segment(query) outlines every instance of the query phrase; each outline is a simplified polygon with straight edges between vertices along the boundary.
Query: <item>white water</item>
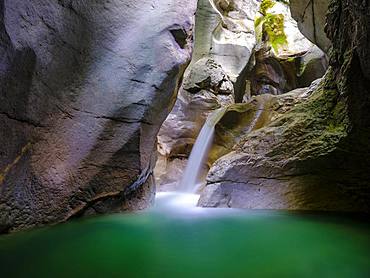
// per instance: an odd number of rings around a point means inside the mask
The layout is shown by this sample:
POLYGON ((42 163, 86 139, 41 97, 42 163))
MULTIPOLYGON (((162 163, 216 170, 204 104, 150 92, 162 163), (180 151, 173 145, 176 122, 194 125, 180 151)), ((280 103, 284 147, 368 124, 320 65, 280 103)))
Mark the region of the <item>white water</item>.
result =
MULTIPOLYGON (((156 195, 156 209, 170 211, 190 211, 198 213, 202 212, 202 214, 205 212, 203 208, 198 208, 197 205, 200 195, 196 194, 198 189, 202 184, 200 177, 203 166, 207 161, 209 152, 212 145, 215 131, 215 127, 216 125, 228 110, 228 108, 220 108, 209 115, 197 138, 190 155, 184 174, 180 183, 179 191, 175 192, 163 192, 156 195)), ((258 106, 257 112, 250 126, 248 132, 250 132, 256 124, 263 110, 261 105, 258 106)))
POLYGON ((196 192, 201 183, 199 180, 202 168, 207 159, 213 140, 215 130, 215 126, 220 119, 225 114, 226 110, 225 108, 221 108, 210 114, 201 130, 201 131, 194 145, 192 150, 182 179, 180 185, 180 190, 184 192, 192 193, 196 192))

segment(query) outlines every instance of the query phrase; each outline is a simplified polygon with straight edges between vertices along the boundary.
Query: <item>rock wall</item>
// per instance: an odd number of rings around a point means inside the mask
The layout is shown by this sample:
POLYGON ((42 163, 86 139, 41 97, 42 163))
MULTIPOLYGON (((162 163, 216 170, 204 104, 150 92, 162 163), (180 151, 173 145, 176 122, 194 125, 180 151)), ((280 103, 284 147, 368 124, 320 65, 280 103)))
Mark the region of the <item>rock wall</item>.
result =
POLYGON ((201 197, 200 205, 216 207, 238 207, 245 208, 356 211, 370 212, 370 187, 368 182, 370 178, 370 147, 368 143, 370 139, 370 117, 368 110, 370 103, 370 54, 369 50, 370 8, 370 1, 332 0, 329 5, 326 32, 333 45, 330 60, 330 67, 324 78, 308 100, 297 106, 268 125, 245 136, 232 152, 218 160, 212 167, 208 176, 208 183, 201 197))
MULTIPOLYGON (((291 17, 289 6, 280 2, 276 3, 268 12, 276 15, 281 14, 284 18, 284 29, 287 39, 287 43, 283 45, 276 51, 272 50, 269 40, 261 34, 263 28, 255 28, 255 20, 263 15, 259 10, 260 1, 251 0, 211 0, 199 0, 196 17, 195 32, 194 54, 191 63, 184 76, 183 84, 180 90, 174 109, 166 120, 160 131, 158 139, 158 147, 161 158, 156 171, 156 178, 160 190, 167 190, 170 184, 174 185, 182 176, 182 169, 201 128, 210 112, 222 106, 227 106, 234 103, 249 102, 252 95, 269 94, 282 94, 299 87, 308 87, 312 81, 323 76, 327 68, 327 57, 320 49, 315 46, 299 32, 296 21, 291 17)), ((224 146, 220 146, 218 141, 214 145, 214 149, 228 149, 238 136, 233 139, 226 136, 220 140, 224 146), (230 138, 230 142, 225 142, 225 137, 230 138)), ((209 166, 224 151, 214 150, 208 162, 209 166)), ((241 113, 236 120, 240 130, 249 130, 241 124, 248 122, 238 119, 244 117, 245 113, 241 113)), ((245 117, 253 119, 253 113, 245 117)), ((206 164, 205 172, 209 171, 206 164)))
POLYGON ((290 0, 290 5, 293 18, 297 21, 299 29, 305 36, 315 44, 321 48, 327 54, 331 46, 331 42, 324 31, 324 27, 326 23, 326 14, 328 10, 328 7, 330 0, 290 0))
POLYGON ((172 0, 114 1, 28 0, 0 0, 0 143, 0 231, 7 232, 64 221, 82 215, 144 208, 153 200, 154 188, 151 175, 156 158, 155 152, 157 132, 173 105, 178 84, 192 51, 192 34, 196 0, 176 1, 172 0))

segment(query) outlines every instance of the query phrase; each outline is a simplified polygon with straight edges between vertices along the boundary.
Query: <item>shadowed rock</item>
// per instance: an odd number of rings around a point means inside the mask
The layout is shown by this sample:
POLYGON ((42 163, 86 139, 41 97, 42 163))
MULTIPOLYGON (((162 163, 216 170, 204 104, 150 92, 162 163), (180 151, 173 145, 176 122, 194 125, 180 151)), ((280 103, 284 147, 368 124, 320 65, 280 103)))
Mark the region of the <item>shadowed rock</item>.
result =
POLYGON ((145 208, 153 201, 154 191, 151 175, 156 158, 156 136, 160 126, 172 107, 176 91, 185 66, 189 62, 192 48, 191 37, 196 0, 179 1, 170 0, 158 1, 123 1, 15 0, 7 1, 1 0, 0 5, 0 52, 1 56, 0 71, 0 224, 7 232, 64 221, 72 217, 88 214, 145 208))

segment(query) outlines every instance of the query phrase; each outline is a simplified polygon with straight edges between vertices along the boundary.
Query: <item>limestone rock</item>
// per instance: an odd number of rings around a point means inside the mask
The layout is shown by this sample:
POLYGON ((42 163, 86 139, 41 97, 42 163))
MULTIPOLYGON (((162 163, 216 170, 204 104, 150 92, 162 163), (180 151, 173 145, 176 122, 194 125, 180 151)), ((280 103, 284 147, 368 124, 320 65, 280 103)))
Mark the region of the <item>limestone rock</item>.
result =
POLYGON ((312 46, 303 56, 299 57, 299 68, 297 71, 297 75, 298 79, 297 81, 300 87, 305 87, 310 85, 312 81, 322 77, 325 73, 328 67, 328 59, 326 55, 316 46, 312 46))
POLYGON ((192 48, 191 33, 197 1, 193 0, 178 1, 168 0, 119 1, 91 0, 87 1, 0 0, 0 52, 1 56, 0 73, 0 225, 3 231, 12 231, 64 221, 75 216, 94 213, 102 213, 130 209, 140 209, 149 205, 154 195, 152 172, 156 157, 156 135, 162 123, 171 109, 176 90, 185 65, 189 62, 192 48))
MULTIPOLYGON (((271 47, 269 42, 265 36, 259 36, 261 41, 255 49, 254 56, 254 65, 251 71, 247 76, 251 86, 250 91, 251 95, 271 94, 275 95, 288 92, 296 88, 307 87, 315 80, 323 76, 328 66, 326 54, 304 37, 298 28, 297 22, 293 19, 288 5, 277 1, 274 6, 268 10, 268 13, 276 15, 283 15, 284 19, 284 32, 286 35, 287 43, 281 46, 276 50, 271 47)), ((261 26, 259 31, 262 32, 261 26)))
POLYGON ((208 161, 211 166, 216 160, 230 152, 233 151, 234 146, 238 144, 245 136, 245 135, 262 128, 268 125, 300 103, 307 99, 312 93, 314 89, 321 80, 316 80, 310 88, 300 88, 282 95, 277 95, 265 94, 252 97, 247 103, 230 105, 221 119, 216 125, 215 130, 215 138, 210 153, 208 161))
POLYGON ((221 1, 199 0, 196 18, 194 53, 192 61, 192 64, 203 58, 212 58, 217 64, 221 65, 223 69, 230 79, 234 84, 235 97, 238 102, 242 100, 245 90, 245 70, 248 64, 256 43, 254 24, 254 20, 260 4, 258 0, 243 0, 221 1))
POLYGON ((199 204, 203 206, 272 209, 317 210, 370 212, 370 202, 369 172, 370 164, 370 148, 368 143, 370 139, 370 117, 368 110, 370 103, 369 95, 370 73, 370 55, 368 46, 370 22, 370 6, 364 2, 347 0, 333 0, 330 5, 326 30, 328 36, 333 43, 333 49, 330 59, 330 67, 322 81, 307 100, 289 110, 268 125, 245 136, 234 148, 232 152, 221 158, 213 165, 208 176, 208 183, 203 192, 199 204))
POLYGON ((299 29, 296 20, 292 16, 289 5, 280 2, 276 2, 272 8, 268 10, 269 13, 276 14, 282 14, 284 17, 284 31, 286 35, 287 39, 287 44, 280 49, 278 53, 276 53, 278 57, 283 56, 292 56, 307 52, 313 45, 313 43, 303 35, 299 29))
POLYGON ((180 182, 183 176, 184 171, 188 160, 184 158, 177 158, 169 159, 165 157, 160 155, 156 166, 154 174, 156 178, 156 182, 157 192, 164 192, 175 191, 179 188, 180 182))
POLYGON ((253 49, 256 43, 254 24, 255 16, 259 8, 259 2, 255 0, 236 0, 224 1, 211 0, 210 3, 217 12, 220 18, 220 22, 213 31, 212 36, 212 40, 210 52, 211 57, 219 64, 221 65, 233 81, 236 81, 248 63, 250 57, 253 49), (222 2, 228 2, 227 6, 222 2))
POLYGON ((229 78, 221 66, 212 59, 208 58, 204 58, 199 60, 190 67, 190 69, 185 77, 183 84, 183 88, 187 91, 193 93, 197 93, 203 90, 207 90, 212 92, 215 94, 233 94, 233 85, 229 78))
MULTIPOLYGON (((320 156, 330 155, 341 140, 347 136, 347 120, 345 112, 334 106, 329 107, 336 96, 336 91, 326 91, 328 85, 323 81, 319 84, 315 84, 305 92, 299 91, 297 96, 303 100, 310 97, 297 106, 297 102, 287 110, 283 109, 281 114, 270 124, 247 135, 235 146, 233 151, 220 159, 212 166, 207 179, 208 184, 203 192, 199 202, 200 206, 266 209, 301 209, 334 210, 338 209, 348 211, 365 209, 364 203, 357 203, 344 193, 344 188, 333 186, 333 183, 343 179, 344 172, 333 176, 333 169, 326 169, 322 167, 324 162, 320 160, 320 156), (334 113, 338 117, 337 122, 332 122, 330 126, 326 128, 328 118, 333 117, 334 113)), ((291 104, 289 98, 287 104, 291 104)))
POLYGON ((326 53, 328 53, 328 51, 331 46, 331 42, 328 38, 324 31, 324 27, 326 23, 326 14, 328 10, 329 0, 290 0, 290 7, 293 18, 297 21, 299 28, 304 35, 312 42, 318 46, 326 53))
POLYGON ((260 49, 255 52, 255 64, 248 76, 250 87, 250 96, 257 95, 268 94, 277 95, 288 92, 297 88, 303 88, 308 86, 315 80, 320 78, 324 75, 328 65, 327 56, 317 47, 313 45, 308 49, 301 53, 297 53, 286 56, 275 56, 269 49, 263 48, 260 49))
POLYGON ((169 158, 174 157, 187 157, 190 153, 192 147, 201 128, 210 112, 225 105, 233 103, 233 99, 232 95, 216 95, 208 91, 203 90, 196 94, 189 93, 183 89, 180 89, 174 108, 163 124, 158 135, 158 149, 160 154, 169 158))

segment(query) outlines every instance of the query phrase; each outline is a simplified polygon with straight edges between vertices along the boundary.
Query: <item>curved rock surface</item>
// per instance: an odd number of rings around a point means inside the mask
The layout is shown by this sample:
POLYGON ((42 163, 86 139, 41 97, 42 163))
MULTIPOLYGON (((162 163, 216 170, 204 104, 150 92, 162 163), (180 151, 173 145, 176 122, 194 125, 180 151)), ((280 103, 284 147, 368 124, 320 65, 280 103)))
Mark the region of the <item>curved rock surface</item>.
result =
POLYGON ((325 26, 326 22, 326 14, 328 10, 329 0, 290 0, 290 7, 292 14, 293 18, 297 21, 300 31, 312 42, 318 46, 326 53, 328 53, 329 49, 332 45, 325 32, 323 27, 325 26))
POLYGON ((256 44, 254 21, 255 17, 261 3, 256 0, 199 0, 196 21, 194 55, 192 60, 192 64, 203 58, 210 58, 220 65, 234 84, 235 97, 238 103, 242 100, 245 90, 245 77, 247 66, 256 44))
POLYGON ((330 59, 330 67, 319 87, 312 94, 308 100, 298 105, 268 125, 245 136, 232 152, 218 160, 213 166, 208 176, 208 183, 201 196, 200 205, 214 207, 238 207, 245 208, 356 211, 370 212, 370 194, 370 158, 370 117, 368 110, 370 103, 369 95, 370 73, 370 55, 368 46, 370 30, 370 6, 367 2, 344 0, 332 0, 329 8, 328 21, 326 29, 327 35, 334 44, 330 59))
POLYGON ((185 65, 189 62, 192 48, 191 33, 197 1, 151 0, 135 1, 103 0, 76 1, 66 0, 0 0, 0 83, 1 87, 0 100, 0 228, 3 232, 12 231, 59 222, 82 215, 144 208, 150 203, 154 195, 152 171, 155 161, 156 135, 173 104, 177 87, 185 65))

